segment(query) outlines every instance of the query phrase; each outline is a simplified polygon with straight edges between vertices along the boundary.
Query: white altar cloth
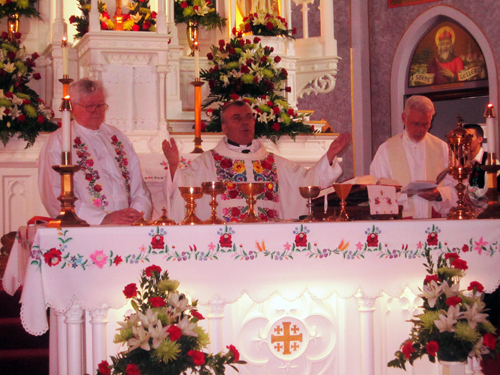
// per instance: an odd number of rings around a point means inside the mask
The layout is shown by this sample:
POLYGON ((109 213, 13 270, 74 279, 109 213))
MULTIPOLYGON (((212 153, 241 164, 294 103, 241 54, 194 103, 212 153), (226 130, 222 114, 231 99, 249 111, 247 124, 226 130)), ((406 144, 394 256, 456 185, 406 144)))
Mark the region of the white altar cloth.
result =
POLYGON ((248 224, 153 227, 122 227, 106 226, 58 229, 41 227, 34 229, 21 228, 11 254, 3 282, 6 291, 11 294, 24 282, 21 315, 23 325, 30 334, 40 335, 47 331, 46 308, 50 307, 57 312, 66 312, 74 303, 86 310, 98 309, 104 304, 111 308, 120 308, 127 303, 122 291, 125 285, 138 280, 142 269, 151 264, 156 264, 169 271, 170 277, 181 281, 181 290, 205 305, 216 299, 221 299, 224 304, 235 302, 245 293, 255 302, 264 302, 276 293, 289 301, 300 298, 306 291, 320 301, 336 294, 342 298, 353 297, 359 290, 365 297, 374 298, 384 292, 393 297, 399 297, 407 286, 414 293, 418 293, 425 274, 423 251, 429 246, 435 255, 444 252, 458 252, 469 265, 462 289, 474 280, 481 282, 489 293, 500 284, 500 220, 479 220, 457 221, 438 220, 426 221, 370 221, 327 223, 298 223, 248 224), (30 250, 28 262, 24 253, 30 250))

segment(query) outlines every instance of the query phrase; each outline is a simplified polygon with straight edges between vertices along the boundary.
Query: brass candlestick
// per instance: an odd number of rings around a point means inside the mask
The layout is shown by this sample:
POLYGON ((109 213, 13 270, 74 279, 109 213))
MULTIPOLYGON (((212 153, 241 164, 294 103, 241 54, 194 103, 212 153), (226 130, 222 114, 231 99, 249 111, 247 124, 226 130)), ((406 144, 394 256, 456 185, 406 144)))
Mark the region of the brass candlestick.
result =
POLYGON ((259 222, 261 221, 257 216, 255 212, 254 206, 256 202, 254 196, 260 194, 265 187, 265 183, 261 182, 255 182, 251 183, 238 183, 239 188, 243 194, 247 195, 246 201, 248 205, 248 212, 246 216, 241 222, 259 222))
POLYGON ((320 186, 307 186, 303 187, 299 187, 299 191, 302 197, 308 199, 307 203, 308 213, 307 217, 301 220, 301 222, 311 222, 318 221, 313 217, 312 210, 312 198, 314 198, 318 196, 320 192, 321 188, 320 186))
POLYGON ((122 31, 124 30, 123 25, 123 15, 121 7, 122 3, 122 1, 120 0, 116 0, 116 7, 114 16, 115 20, 115 30, 118 31, 122 31))
POLYGON ((488 189, 486 195, 488 198, 488 205, 486 209, 476 217, 480 219, 487 218, 500 218, 499 194, 497 184, 497 173, 500 169, 500 165, 495 165, 495 154, 488 153, 488 157, 487 164, 479 168, 487 172, 487 183, 488 189))
POLYGON ((201 185, 204 193, 210 195, 211 199, 210 206, 212 207, 211 216, 209 219, 204 222, 207 224, 224 224, 225 221, 217 217, 217 208, 218 204, 216 198, 217 195, 221 194, 225 191, 226 187, 226 182, 222 181, 214 181, 210 182, 203 182, 201 185))
POLYGON ((153 222, 152 225, 159 226, 163 226, 174 225, 175 223, 175 221, 168 218, 166 213, 167 211, 165 207, 163 207, 162 210, 162 216, 158 219, 153 222))
POLYGON ((203 153, 203 150, 201 146, 202 142, 201 135, 201 88, 205 82, 201 82, 199 78, 196 78, 194 82, 191 82, 195 89, 195 136, 194 141, 195 147, 191 153, 203 153))
POLYGON ((458 127, 451 131, 446 137, 447 137, 450 149, 449 158, 449 170, 451 175, 459 182, 456 186, 458 196, 457 205, 451 208, 448 215, 448 219, 454 220, 473 219, 474 215, 471 209, 466 206, 464 202, 464 192, 466 188, 462 181, 467 179, 472 170, 472 161, 470 153, 470 147, 472 136, 463 127, 458 127))
POLYGON ((201 198, 203 195, 203 191, 201 187, 179 187, 181 195, 186 202, 186 206, 187 211, 185 219, 178 224, 183 225, 189 225, 200 224, 204 222, 195 215, 195 209, 196 205, 195 200, 201 198))
POLYGON ((69 78, 69 76, 64 75, 62 79, 59 79, 59 83, 60 81, 63 85, 63 97, 66 97, 68 94, 69 85, 73 82, 73 79, 69 78))

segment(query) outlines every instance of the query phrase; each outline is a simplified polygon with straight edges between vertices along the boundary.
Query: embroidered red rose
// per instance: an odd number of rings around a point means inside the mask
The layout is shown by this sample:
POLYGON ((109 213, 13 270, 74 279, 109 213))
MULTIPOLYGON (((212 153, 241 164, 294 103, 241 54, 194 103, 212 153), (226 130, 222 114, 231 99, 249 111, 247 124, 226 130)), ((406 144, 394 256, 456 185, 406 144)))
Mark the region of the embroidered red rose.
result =
POLYGON ((220 164, 221 168, 226 169, 232 168, 233 163, 232 162, 230 159, 225 158, 221 160, 220 164))
POLYGON ((235 362, 239 361, 240 354, 239 353, 235 346, 231 345, 227 346, 226 346, 233 355, 234 359, 235 362))
POLYGON ((307 235, 304 233, 300 233, 296 235, 295 239, 295 243, 297 247, 306 247, 307 245, 307 235))
POLYGON ((228 195, 230 195, 228 196, 232 199, 236 199, 239 195, 238 191, 236 190, 230 190, 228 195))
POLYGON ((55 248, 51 248, 50 250, 43 254, 46 264, 47 264, 51 267, 56 265, 60 263, 61 259, 61 251, 55 248))
POLYGON ((161 297, 150 297, 148 300, 152 307, 162 307, 166 306, 166 301, 161 297))
POLYGON ((171 340, 174 341, 178 340, 182 335, 182 333, 181 329, 174 325, 171 325, 167 330, 168 333, 171 340))
POLYGON ((192 310, 191 313, 192 316, 195 317, 200 320, 204 320, 205 319, 203 315, 201 314, 196 310, 192 310))
POLYGON ((462 252, 468 252, 469 250, 469 246, 466 244, 464 244, 462 248, 462 252))
POLYGON ((265 160, 261 162, 261 166, 265 169, 267 170, 271 170, 272 169, 272 165, 269 161, 265 160))
POLYGON ((463 270, 467 270, 468 268, 467 262, 461 259, 455 259, 451 264, 452 267, 463 270))
POLYGON ((492 351, 495 350, 496 344, 496 339, 494 335, 490 333, 486 333, 483 337, 483 344, 487 347, 492 351))
POLYGON ((76 137, 74 140, 74 142, 76 145, 80 145, 82 143, 80 137, 76 137))
POLYGON ((160 267, 156 265, 150 265, 152 266, 148 266, 145 270, 145 273, 147 277, 151 277, 153 271, 154 272, 158 272, 156 273, 160 274, 162 270, 161 267, 160 267))
POLYGON ((141 375, 139 370, 137 366, 138 365, 133 364, 129 364, 126 368, 126 374, 129 375, 141 375))
POLYGON ((94 190, 97 192, 101 192, 102 190, 102 186, 97 184, 98 185, 94 185, 94 190))
POLYGON ((413 344, 411 340, 404 345, 402 349, 402 353, 403 353, 406 359, 409 359, 411 356, 411 352, 412 354, 415 350, 413 346, 413 344))
POLYGON ((226 233, 221 236, 220 237, 219 244, 220 242, 221 247, 232 247, 232 237, 231 235, 226 233))
POLYGON ((456 296, 454 297, 450 297, 445 300, 447 301, 445 301, 448 306, 455 306, 461 303, 462 301, 462 299, 460 297, 456 296))
POLYGON ((192 357, 194 364, 198 366, 203 365, 205 362, 205 356, 202 352, 194 350, 187 351, 189 356, 192 357))
POLYGON ((126 285, 123 291, 124 294, 126 298, 131 298, 136 296, 137 294, 137 285, 134 283, 133 283, 126 285))
POLYGON ((274 196, 273 192, 269 191, 266 191, 265 194, 265 199, 271 201, 273 200, 274 196))
POLYGON ((437 354, 438 349, 439 351, 439 344, 435 341, 429 341, 426 346, 426 350, 429 355, 435 357, 437 354))
POLYGON ((484 286, 480 283, 476 281, 472 281, 467 289, 467 290, 471 291, 475 289, 480 293, 484 292, 484 286))
POLYGON ((106 361, 102 361, 102 362, 98 364, 98 371, 103 375, 111 375, 111 372, 109 363, 106 361))
POLYGON ((153 249, 163 249, 165 245, 164 242, 164 238, 162 235, 158 235, 158 234, 154 236, 153 236, 151 241, 151 245, 153 249))
POLYGON ((434 246, 438 244, 438 237, 437 233, 433 232, 429 234, 428 235, 427 242, 429 246, 434 246))
POLYGON ((372 233, 367 236, 367 243, 368 247, 377 247, 378 245, 378 236, 376 233, 372 233))
POLYGON ((231 215, 234 217, 239 217, 239 216, 241 212, 241 210, 237 207, 233 207, 231 210, 231 215))

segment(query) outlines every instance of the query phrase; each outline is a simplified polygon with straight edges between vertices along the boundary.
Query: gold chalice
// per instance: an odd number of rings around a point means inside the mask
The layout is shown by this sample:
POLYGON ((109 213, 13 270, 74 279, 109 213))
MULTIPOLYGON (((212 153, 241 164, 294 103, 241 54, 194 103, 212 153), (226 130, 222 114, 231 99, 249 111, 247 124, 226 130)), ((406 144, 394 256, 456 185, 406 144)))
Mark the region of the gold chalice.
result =
POLYGON ((320 186, 307 186, 303 187, 299 187, 299 191, 302 197, 307 199, 308 214, 306 218, 302 219, 301 222, 312 222, 317 221, 317 220, 313 218, 312 209, 312 198, 314 198, 318 196, 320 192, 321 188, 320 186))
POLYGON ((201 187, 179 187, 181 195, 186 202, 186 206, 187 211, 185 219, 178 224, 181 225, 189 225, 200 224, 204 222, 195 215, 195 209, 196 205, 195 200, 201 198, 203 195, 203 191, 201 187))
POLYGON ((346 199, 349 194, 353 184, 332 184, 333 187, 338 196, 341 200, 340 204, 341 206, 341 210, 339 214, 336 219, 336 221, 348 221, 349 217, 345 209, 346 203, 346 199))
POLYGON ((226 187, 226 182, 222 181, 213 181, 209 182, 203 182, 201 185, 204 193, 211 196, 211 200, 210 205, 212 208, 211 213, 211 217, 203 223, 210 224, 224 224, 225 221, 217 217, 217 208, 218 204, 216 198, 217 195, 221 194, 225 191, 226 187))
POLYGON ((248 213, 246 217, 241 222, 260 222, 261 220, 257 217, 254 209, 254 205, 256 202, 254 196, 259 194, 264 190, 265 183, 261 182, 254 182, 250 183, 244 182, 246 183, 238 183, 239 188, 242 193, 248 196, 246 200, 248 207, 248 213))
POLYGON ((162 210, 162 216, 158 219, 154 221, 153 221, 152 225, 159 226, 175 225, 175 221, 168 218, 166 212, 167 211, 165 207, 163 207, 162 210))

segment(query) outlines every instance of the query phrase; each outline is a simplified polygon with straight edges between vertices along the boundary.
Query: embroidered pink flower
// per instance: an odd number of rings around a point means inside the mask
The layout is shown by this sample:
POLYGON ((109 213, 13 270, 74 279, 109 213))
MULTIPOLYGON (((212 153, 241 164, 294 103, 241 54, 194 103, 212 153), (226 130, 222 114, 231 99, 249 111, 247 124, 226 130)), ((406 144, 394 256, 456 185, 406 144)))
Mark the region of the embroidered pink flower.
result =
POLYGON ((94 199, 93 201, 93 205, 99 208, 100 207, 102 206, 102 200, 100 199, 94 199))
POLYGON ((105 265, 108 258, 104 253, 102 250, 97 250, 92 254, 90 256, 91 259, 98 268, 102 269, 104 265, 105 265))
POLYGON ((481 255, 483 248, 484 248, 490 243, 483 241, 483 237, 482 237, 478 240, 480 241, 474 241, 474 251, 478 251, 478 254, 481 255))

